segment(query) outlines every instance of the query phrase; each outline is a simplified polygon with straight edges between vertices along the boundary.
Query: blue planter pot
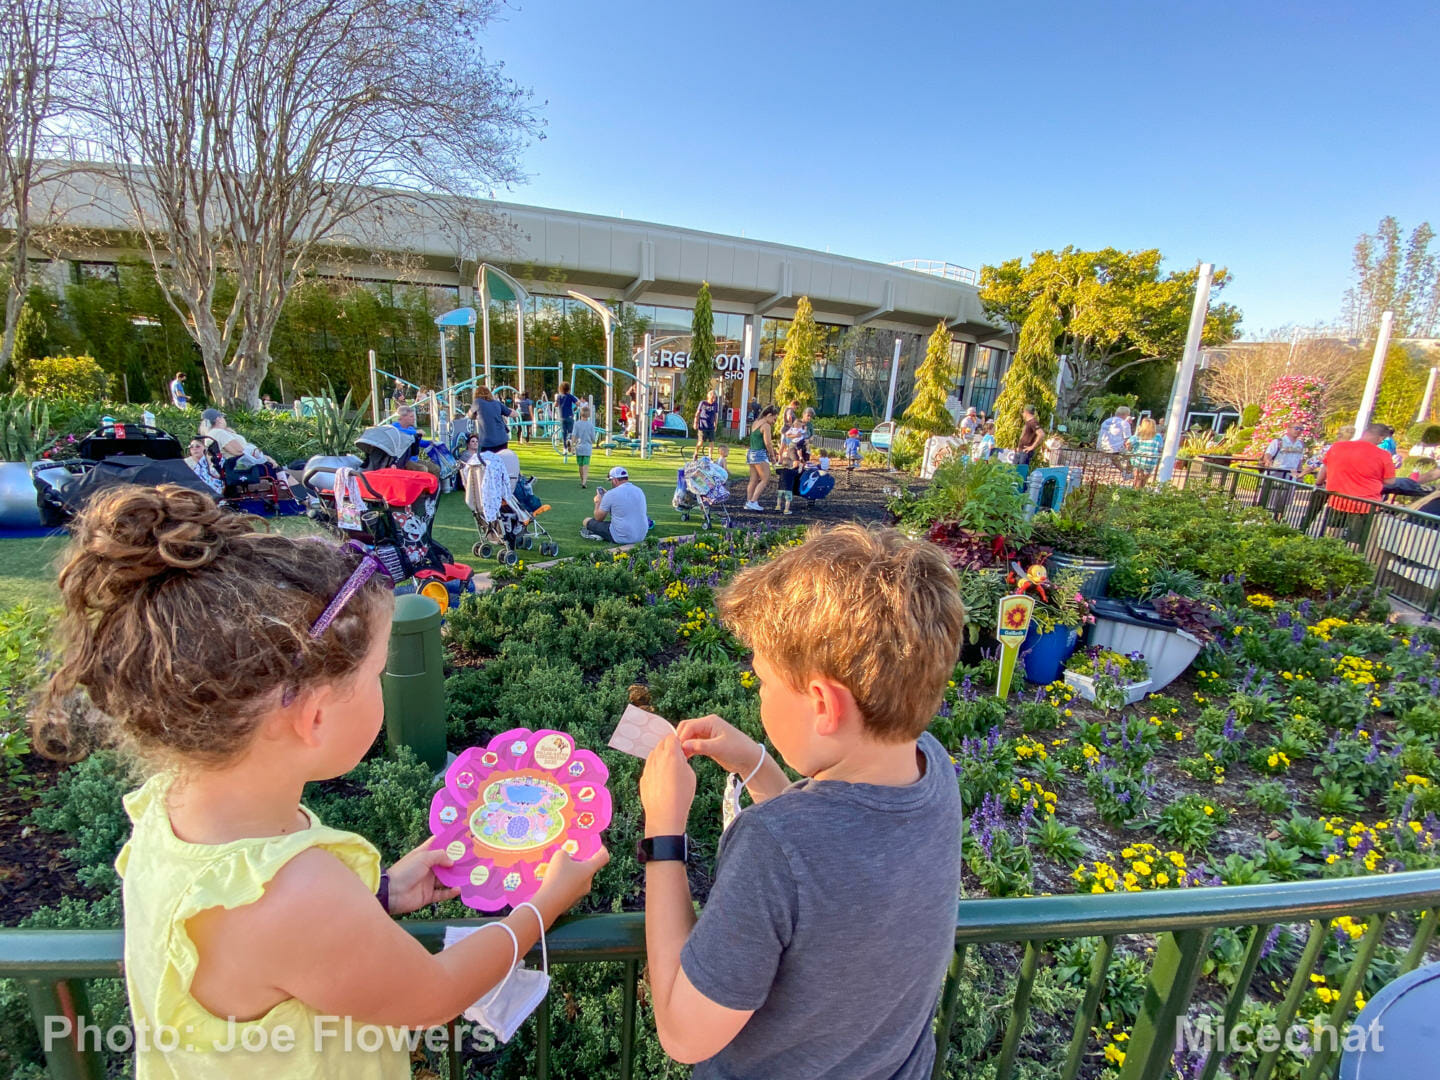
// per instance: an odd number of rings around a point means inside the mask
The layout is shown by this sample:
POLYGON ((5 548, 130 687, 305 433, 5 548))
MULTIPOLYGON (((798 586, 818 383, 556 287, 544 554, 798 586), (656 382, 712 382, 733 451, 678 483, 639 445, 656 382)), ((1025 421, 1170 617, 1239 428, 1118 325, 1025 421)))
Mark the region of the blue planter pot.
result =
POLYGON ((1021 649, 1020 658, 1024 666, 1026 679, 1029 683, 1044 685, 1060 679, 1065 663, 1078 647, 1079 634, 1075 628, 1058 627, 1046 634, 1040 634, 1032 627, 1026 637, 1021 649))

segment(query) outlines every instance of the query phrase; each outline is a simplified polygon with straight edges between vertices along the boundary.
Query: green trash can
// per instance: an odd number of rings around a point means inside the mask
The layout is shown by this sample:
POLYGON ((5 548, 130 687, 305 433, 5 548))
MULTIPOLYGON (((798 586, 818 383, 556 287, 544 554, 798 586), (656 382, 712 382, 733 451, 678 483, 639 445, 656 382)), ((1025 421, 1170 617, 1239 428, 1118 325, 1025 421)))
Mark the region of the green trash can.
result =
POLYGON ((396 598, 388 655, 382 685, 387 742, 391 750, 408 745, 419 760, 438 772, 447 765, 443 657, 440 628, 442 617, 439 605, 431 598, 417 594, 406 594, 396 598))

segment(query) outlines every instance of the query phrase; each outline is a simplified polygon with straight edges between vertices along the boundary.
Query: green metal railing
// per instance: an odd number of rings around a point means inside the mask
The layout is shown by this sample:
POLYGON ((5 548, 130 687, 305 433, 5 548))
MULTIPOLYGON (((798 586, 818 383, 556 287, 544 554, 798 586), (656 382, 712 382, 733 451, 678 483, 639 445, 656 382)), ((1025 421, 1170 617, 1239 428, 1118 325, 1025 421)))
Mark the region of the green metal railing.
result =
POLYGON ((1365 558, 1376 570, 1376 588, 1430 616, 1440 611, 1440 516, 1385 502, 1339 495, 1309 484, 1289 480, 1271 470, 1249 469, 1199 461, 1192 463, 1186 485, 1224 491, 1243 504, 1265 509, 1278 521, 1315 536, 1336 537, 1365 558), (1330 505, 1334 499, 1343 509, 1330 505))
MULTIPOLYGON (((1302 1004, 1332 920, 1345 915, 1369 922, 1328 1020, 1336 1030, 1349 1019, 1355 997, 1385 932, 1409 943, 1397 975, 1413 969, 1424 956, 1435 933, 1440 906, 1440 869, 1322 881, 1113 894, 963 901, 960 907, 955 952, 940 998, 934 1078, 945 1076, 952 1028, 956 1023, 967 950, 985 943, 1019 943, 1023 954, 996 1065, 995 1080, 1010 1080, 1029 1016, 1031 993, 1047 949, 1060 940, 1100 938, 1060 1072, 1062 1080, 1074 1080, 1092 1046, 1092 1034, 1118 938, 1139 937, 1155 943, 1141 1010, 1130 1034, 1120 1080, 1156 1080, 1169 1074, 1178 1023, 1187 1016, 1213 931, 1223 927, 1249 931, 1240 973, 1222 1008, 1227 1029, 1235 1023, 1261 958, 1263 943, 1273 926, 1309 923, 1309 936, 1276 1015, 1277 1029, 1288 1030, 1302 1004), (1402 916, 1419 915, 1407 938, 1402 916)), ((0 930, 0 977, 18 978, 29 993, 36 1030, 43 1033, 46 1016, 88 1016, 85 980, 121 977, 122 936, 119 931, 0 930)), ((623 963, 623 986, 618 1077, 627 1080, 633 1075, 640 963, 644 960, 644 923, 640 913, 574 917, 556 925, 550 936, 551 963, 623 963)), ((95 1080, 102 1075, 101 1058, 70 1041, 52 1047, 47 1057, 50 1076, 58 1080, 95 1080)), ((550 1001, 537 1012, 535 1073, 542 1080, 550 1075, 550 1001)), ((431 950, 441 948, 446 922, 408 922, 401 924, 431 950)), ((1324 1046, 1310 1060, 1303 1080, 1331 1075, 1338 1065, 1332 1046, 1324 1046)), ((1268 1080, 1278 1057, 1273 1053, 1260 1060, 1250 1080, 1268 1080)), ((1202 1080, 1213 1080, 1225 1057, 1217 1051, 1205 1063, 1202 1080)), ((450 1080, 461 1080, 461 1062, 454 1052, 449 1059, 450 1080)))

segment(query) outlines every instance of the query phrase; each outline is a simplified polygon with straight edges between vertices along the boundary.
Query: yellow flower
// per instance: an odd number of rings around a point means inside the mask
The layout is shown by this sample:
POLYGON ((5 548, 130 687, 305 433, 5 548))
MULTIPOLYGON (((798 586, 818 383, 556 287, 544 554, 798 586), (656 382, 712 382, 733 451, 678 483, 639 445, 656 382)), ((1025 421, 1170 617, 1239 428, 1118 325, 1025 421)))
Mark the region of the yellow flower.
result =
POLYGON ((1203 807, 1204 813, 1208 816, 1213 815, 1214 811, 1213 806, 1207 804, 1203 807))
POLYGON ((1169 877, 1165 872, 1161 871, 1156 873, 1154 879, 1157 886, 1166 886, 1169 882, 1169 877))

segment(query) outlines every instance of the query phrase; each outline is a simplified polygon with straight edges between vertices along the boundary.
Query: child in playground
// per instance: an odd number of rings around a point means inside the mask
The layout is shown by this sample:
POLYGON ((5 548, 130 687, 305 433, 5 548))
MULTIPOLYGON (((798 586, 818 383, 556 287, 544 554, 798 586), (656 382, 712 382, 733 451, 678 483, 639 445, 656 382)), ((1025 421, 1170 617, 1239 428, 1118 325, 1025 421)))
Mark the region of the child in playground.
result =
POLYGON ((792 502, 795 489, 798 482, 800 464, 797 446, 790 444, 784 444, 779 452, 777 501, 775 509, 786 515, 792 514, 792 502))
POLYGON ((954 572, 938 549, 895 532, 847 525, 811 534, 804 544, 742 571, 719 599, 722 620, 752 648, 763 730, 786 764, 804 778, 793 784, 763 746, 717 716, 686 720, 649 757, 639 785, 650 857, 645 864, 646 932, 652 1001, 660 1042, 671 1058, 697 1064, 695 1080, 718 1078, 930 1077, 935 1051, 932 1018, 954 943, 960 880, 960 800, 951 759, 926 729, 939 707, 960 648, 964 617, 954 572), (699 754, 744 778, 755 804, 739 812, 721 836, 713 891, 697 921, 680 844, 697 784, 687 758, 699 754))
POLYGON ((852 472, 859 466, 861 457, 861 442, 859 429, 853 428, 848 431, 844 446, 844 451, 847 463, 847 470, 852 472))
POLYGON ((798 451, 802 462, 808 462, 810 457, 810 444, 814 438, 814 427, 815 409, 807 407, 802 414, 800 425, 802 433, 798 446, 798 451))
POLYGON ((123 880, 126 980, 136 1029, 180 1036, 138 1040, 138 1077, 239 1078, 409 1078, 411 1070, 404 1028, 444 1024, 489 991, 512 969, 512 933, 521 956, 539 940, 541 930, 586 894, 607 853, 581 863, 557 853, 535 898, 504 919, 505 931, 476 934, 434 956, 391 918, 456 895, 436 882, 434 867, 450 865, 446 853, 420 846, 382 873, 377 849, 359 835, 326 827, 299 802, 304 784, 351 771, 373 744, 384 715, 380 687, 393 602, 392 586, 374 556, 321 541, 254 532, 249 518, 220 511, 208 496, 171 486, 123 487, 100 494, 72 526, 72 542, 60 575, 64 653, 36 723, 36 745, 53 756, 75 753, 70 717, 85 716, 84 732, 127 751, 153 775, 124 801, 134 829, 115 865, 123 880))

